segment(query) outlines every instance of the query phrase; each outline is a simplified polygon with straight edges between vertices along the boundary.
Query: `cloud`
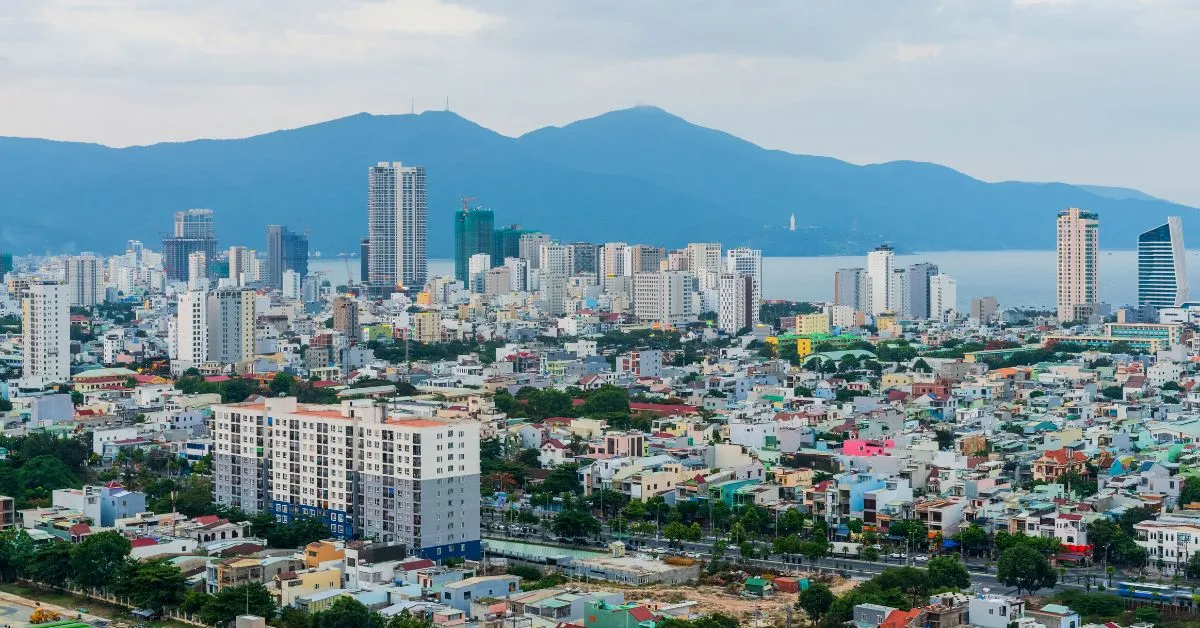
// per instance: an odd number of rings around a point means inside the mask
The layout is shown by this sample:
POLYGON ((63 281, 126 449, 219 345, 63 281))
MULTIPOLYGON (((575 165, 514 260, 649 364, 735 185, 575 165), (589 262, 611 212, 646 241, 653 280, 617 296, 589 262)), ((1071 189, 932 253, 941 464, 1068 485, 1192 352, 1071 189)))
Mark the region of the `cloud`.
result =
POLYGON ((1200 94, 1191 73, 1200 58, 1200 4, 1191 0, 761 0, 745 3, 711 0, 568 2, 557 0, 289 0, 284 7, 274 0, 4 0, 0 6, 0 133, 127 144, 208 136, 239 136, 364 111, 386 113, 441 106, 447 95, 460 113, 510 135, 633 104, 657 104, 705 125, 721 128, 773 148, 832 155, 862 162, 904 158, 935 160, 986 178, 1063 179, 1146 187, 1150 192, 1200 201, 1200 187, 1184 169, 1200 136, 1190 105, 1200 94))

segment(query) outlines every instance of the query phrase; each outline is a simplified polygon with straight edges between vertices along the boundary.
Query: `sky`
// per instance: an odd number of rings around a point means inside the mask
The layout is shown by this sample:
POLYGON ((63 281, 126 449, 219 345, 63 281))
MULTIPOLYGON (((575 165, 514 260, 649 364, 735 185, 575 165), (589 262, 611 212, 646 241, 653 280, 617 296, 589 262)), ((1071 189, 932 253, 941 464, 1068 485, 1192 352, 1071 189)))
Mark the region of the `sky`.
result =
POLYGON ((449 108, 509 136, 634 105, 656 105, 703 126, 722 129, 766 147, 867 163, 908 159, 941 163, 986 180, 1058 181, 1135 187, 1152 194, 1200 207, 1200 178, 1194 175, 1199 135, 1200 0, 0 0, 0 135, 97 142, 117 146, 210 137, 240 137, 308 124, 364 111, 379 114, 449 108))

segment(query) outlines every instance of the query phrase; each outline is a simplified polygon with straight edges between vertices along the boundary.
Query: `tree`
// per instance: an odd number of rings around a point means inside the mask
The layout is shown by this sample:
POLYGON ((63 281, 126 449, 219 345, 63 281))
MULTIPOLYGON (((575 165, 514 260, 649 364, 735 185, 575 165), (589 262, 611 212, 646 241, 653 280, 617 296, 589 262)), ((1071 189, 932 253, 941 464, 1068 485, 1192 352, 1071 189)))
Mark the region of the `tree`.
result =
POLYGON ((912 365, 912 370, 923 373, 931 373, 932 369, 928 363, 922 358, 917 358, 912 365))
POLYGON ((301 547, 313 542, 329 538, 331 533, 327 524, 317 519, 309 517, 299 517, 284 525, 272 526, 266 535, 268 543, 271 547, 280 548, 292 548, 301 547))
POLYGON ((600 532, 601 524, 591 514, 579 509, 565 509, 557 514, 553 520, 552 527, 553 532, 561 537, 578 538, 585 537, 600 532))
POLYGON ((165 607, 175 606, 183 602, 187 589, 186 578, 178 568, 163 557, 144 562, 128 559, 121 567, 112 588, 119 594, 128 598, 136 606, 160 611, 165 607))
POLYGON ((274 598, 262 583, 250 583, 245 585, 226 588, 210 598, 199 612, 199 620, 206 624, 213 625, 219 623, 230 626, 238 615, 248 614, 257 615, 269 620, 274 618, 277 610, 274 598))
POLYGON ((785 535, 795 534, 803 529, 806 519, 804 515, 794 508, 788 508, 779 518, 776 534, 785 535))
POLYGON ((432 626, 432 621, 420 618, 411 614, 406 608, 390 619, 387 624, 386 628, 428 628, 432 626))
POLYGON ((871 562, 878 560, 879 556, 879 551, 872 546, 868 546, 863 548, 860 554, 863 560, 871 562))
POLYGON ((542 483, 537 486, 536 492, 542 493, 559 494, 571 493, 580 495, 584 490, 578 476, 578 464, 562 464, 550 472, 542 483))
POLYGON ((11 581, 27 569, 36 552, 36 548, 32 539, 24 529, 19 527, 15 527, 0 532, 0 580, 11 581))
POLYGON ((294 377, 286 373, 281 372, 276 374, 269 384, 269 390, 273 396, 294 396, 294 390, 296 385, 296 381, 294 377))
POLYGON ((353 598, 343 596, 334 601, 328 608, 313 614, 311 622, 313 628, 363 628, 382 627, 383 621, 381 617, 353 598))
POLYGON ((581 408, 581 413, 585 416, 594 416, 598 414, 615 413, 622 413, 626 414, 630 413, 630 408, 627 390, 611 385, 605 385, 590 393, 581 408))
POLYGON ((1200 551, 1194 553, 1188 560, 1185 567, 1185 574, 1190 578, 1200 578, 1200 551))
POLYGON ((1053 587, 1057 581, 1057 575, 1045 556, 1032 547, 1025 545, 1016 545, 1003 551, 997 562, 997 578, 1004 584, 1027 592, 1031 595, 1039 589, 1053 587))
POLYGON ((106 589, 115 582, 131 550, 131 542, 117 531, 104 531, 87 537, 72 549, 70 564, 74 582, 83 588, 98 589, 106 589))
POLYGON ((63 541, 53 541, 38 548, 32 558, 25 571, 26 576, 30 579, 49 586, 61 587, 66 585, 71 578, 71 558, 73 547, 70 543, 63 541))
POLYGON ((1133 617, 1139 622, 1153 624, 1158 623, 1160 618, 1160 611, 1157 607, 1151 606, 1144 606, 1136 610, 1133 617))
POLYGON ((224 382, 220 387, 220 392, 223 403, 235 403, 243 401, 252 395, 258 392, 258 384, 252 380, 238 377, 234 377, 224 382))
POLYGON ((536 448, 525 448, 520 451, 517 456, 517 461, 525 466, 533 468, 538 468, 541 466, 540 457, 540 451, 536 448))
POLYGON ((921 545, 928 537, 928 529, 922 522, 916 519, 904 519, 906 520, 895 521, 891 523, 888 529, 889 534, 902 537, 909 543, 916 547, 921 547, 921 545))
POLYGON ((971 554, 981 552, 987 548, 988 544, 988 537, 986 531, 976 524, 972 523, 964 528, 960 528, 959 532, 955 537, 962 547, 964 552, 971 554))
POLYGON ((965 565, 955 556, 942 556, 931 559, 926 566, 929 576, 930 586, 935 589, 944 588, 967 589, 970 585, 970 575, 965 565))
POLYGON ((813 538, 802 543, 799 548, 799 552, 812 563, 828 555, 830 544, 825 538, 813 538))
POLYGON ((1108 386, 1101 389, 1100 393, 1105 397, 1112 400, 1119 400, 1123 398, 1123 389, 1119 386, 1114 385, 1112 386, 1108 386))
POLYGON ((688 526, 680 522, 673 522, 663 528, 663 534, 668 540, 671 546, 674 547, 688 536, 689 531, 688 526))
POLYGON ((801 593, 798 600, 798 604, 808 615, 814 622, 820 619, 828 610, 834 602, 835 597, 827 585, 818 582, 810 583, 809 588, 801 593))
POLYGON ((1155 515, 1149 508, 1142 506, 1135 507, 1126 509, 1121 515, 1119 521, 1120 526, 1126 535, 1131 537, 1135 536, 1134 526, 1138 523, 1155 518, 1155 515))

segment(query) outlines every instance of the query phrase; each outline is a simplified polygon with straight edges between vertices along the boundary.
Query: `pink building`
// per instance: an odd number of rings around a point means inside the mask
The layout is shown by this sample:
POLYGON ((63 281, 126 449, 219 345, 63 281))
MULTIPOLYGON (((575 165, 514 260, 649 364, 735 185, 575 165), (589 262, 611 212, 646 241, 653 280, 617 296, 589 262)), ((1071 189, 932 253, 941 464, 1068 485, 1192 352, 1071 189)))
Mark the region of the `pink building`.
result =
POLYGON ((889 455, 890 450, 894 449, 895 445, 894 440, 876 440, 848 439, 843 442, 843 455, 854 456, 876 456, 889 455))

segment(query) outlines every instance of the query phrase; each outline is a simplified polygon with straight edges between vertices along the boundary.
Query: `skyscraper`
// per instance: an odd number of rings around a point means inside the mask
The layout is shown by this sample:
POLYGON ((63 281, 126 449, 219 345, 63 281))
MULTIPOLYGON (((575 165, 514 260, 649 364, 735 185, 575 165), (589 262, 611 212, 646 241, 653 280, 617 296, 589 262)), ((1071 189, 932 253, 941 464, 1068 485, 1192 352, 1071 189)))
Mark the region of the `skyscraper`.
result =
POLYGON ((502 264, 504 259, 520 257, 520 244, 521 236, 531 232, 523 229, 517 224, 506 227, 495 229, 493 235, 493 264, 498 265, 502 264))
POLYGON ((839 305, 849 306, 858 311, 865 312, 870 310, 870 279, 866 272, 863 268, 845 268, 835 271, 834 304, 839 305))
POLYGON ((422 288, 427 278, 427 231, 428 211, 425 168, 418 166, 404 166, 399 162, 381 162, 369 169, 368 194, 368 228, 370 253, 367 282, 375 295, 384 295, 398 289, 422 288))
POLYGON ((6 274, 11 273, 14 269, 13 255, 9 253, 0 253, 0 280, 2 280, 6 274))
POLYGON ((585 242, 574 242, 568 244, 571 267, 570 273, 574 275, 579 274, 586 274, 597 275, 599 263, 599 248, 596 244, 585 242))
POLYGON ((283 271, 292 270, 298 273, 302 280, 307 276, 308 256, 308 234, 300 234, 289 231, 285 225, 267 225, 267 283, 271 288, 280 289, 283 284, 283 271))
POLYGON ((930 287, 930 280, 940 272, 935 264, 921 262, 907 267, 907 277, 909 292, 909 317, 916 319, 938 318, 939 313, 931 306, 930 287))
POLYGON ((255 290, 243 288, 223 288, 211 292, 208 296, 207 310, 208 336, 208 359, 223 364, 234 364, 252 358, 254 354, 255 328, 256 315, 255 310, 255 290))
POLYGON ((928 318, 942 320, 956 316, 957 310, 957 290, 956 281, 948 275, 940 273, 931 277, 928 282, 930 299, 930 310, 928 318))
POLYGON ((529 269, 538 269, 541 246, 551 241, 549 235, 538 232, 527 232, 520 235, 518 242, 518 257, 526 260, 529 264, 529 269))
POLYGON ((255 260, 255 252, 243 246, 231 246, 228 253, 229 272, 228 276, 236 286, 243 287, 247 285, 252 281, 253 271, 252 267, 255 260))
POLYGON ((630 275, 642 272, 655 272, 659 270, 661 261, 665 259, 666 253, 664 248, 638 244, 629 247, 630 267, 630 275))
POLYGON ((360 274, 358 283, 365 284, 369 275, 370 241, 370 237, 363 237, 360 242, 360 274))
POLYGON ((750 278, 752 283, 743 287, 748 291, 745 298, 747 310, 744 315, 750 327, 759 323, 762 297, 762 269, 761 250, 745 248, 736 248, 726 251, 726 272, 750 278))
POLYGON ((894 261, 895 253, 893 248, 887 245, 881 245, 868 253, 867 260, 867 273, 870 283, 870 297, 871 315, 895 310, 896 306, 893 300, 894 294, 891 283, 894 279, 894 261))
POLYGON ((1075 208, 1070 208, 1059 213, 1057 219, 1057 309, 1058 319, 1063 322, 1090 318, 1095 314, 1099 301, 1099 277, 1098 214, 1075 208))
POLYGON ((360 338, 358 308, 358 302, 353 298, 345 296, 338 296, 333 299, 333 326, 334 330, 341 332, 349 345, 355 345, 359 343, 360 338))
POLYGON ((200 252, 205 254, 205 259, 210 261, 215 259, 216 245, 213 214, 212 209, 191 209, 175 213, 172 236, 163 239, 163 266, 167 281, 188 281, 188 258, 192 253, 200 252))
POLYGON ((1189 282, 1180 216, 1170 216, 1167 223, 1138 235, 1138 304, 1160 308, 1179 306, 1189 298, 1189 282))
POLYGON ((66 282, 68 289, 70 305, 78 307, 91 307, 103 301, 104 295, 104 288, 101 276, 101 261, 96 257, 91 255, 69 256, 66 261, 66 282))
POLYGON ((40 388, 49 384, 70 382, 70 356, 69 291, 67 285, 45 282, 35 282, 28 285, 22 293, 22 326, 23 370, 22 387, 40 388))
POLYGON ((208 361, 209 342, 208 317, 208 309, 205 290, 183 291, 178 296, 176 317, 173 321, 173 336, 171 360, 171 373, 178 375, 191 368, 198 368, 208 361))
POLYGON ((496 259, 495 251, 494 214, 490 209, 466 207, 455 213, 454 233, 455 239, 455 278, 465 283, 468 281, 469 261, 473 255, 486 254, 490 257, 489 266, 495 265, 503 259, 496 259))
POLYGON ((722 270, 722 248, 720 243, 689 243, 686 249, 688 261, 688 270, 698 279, 701 290, 716 290, 718 286, 718 277, 722 270))

